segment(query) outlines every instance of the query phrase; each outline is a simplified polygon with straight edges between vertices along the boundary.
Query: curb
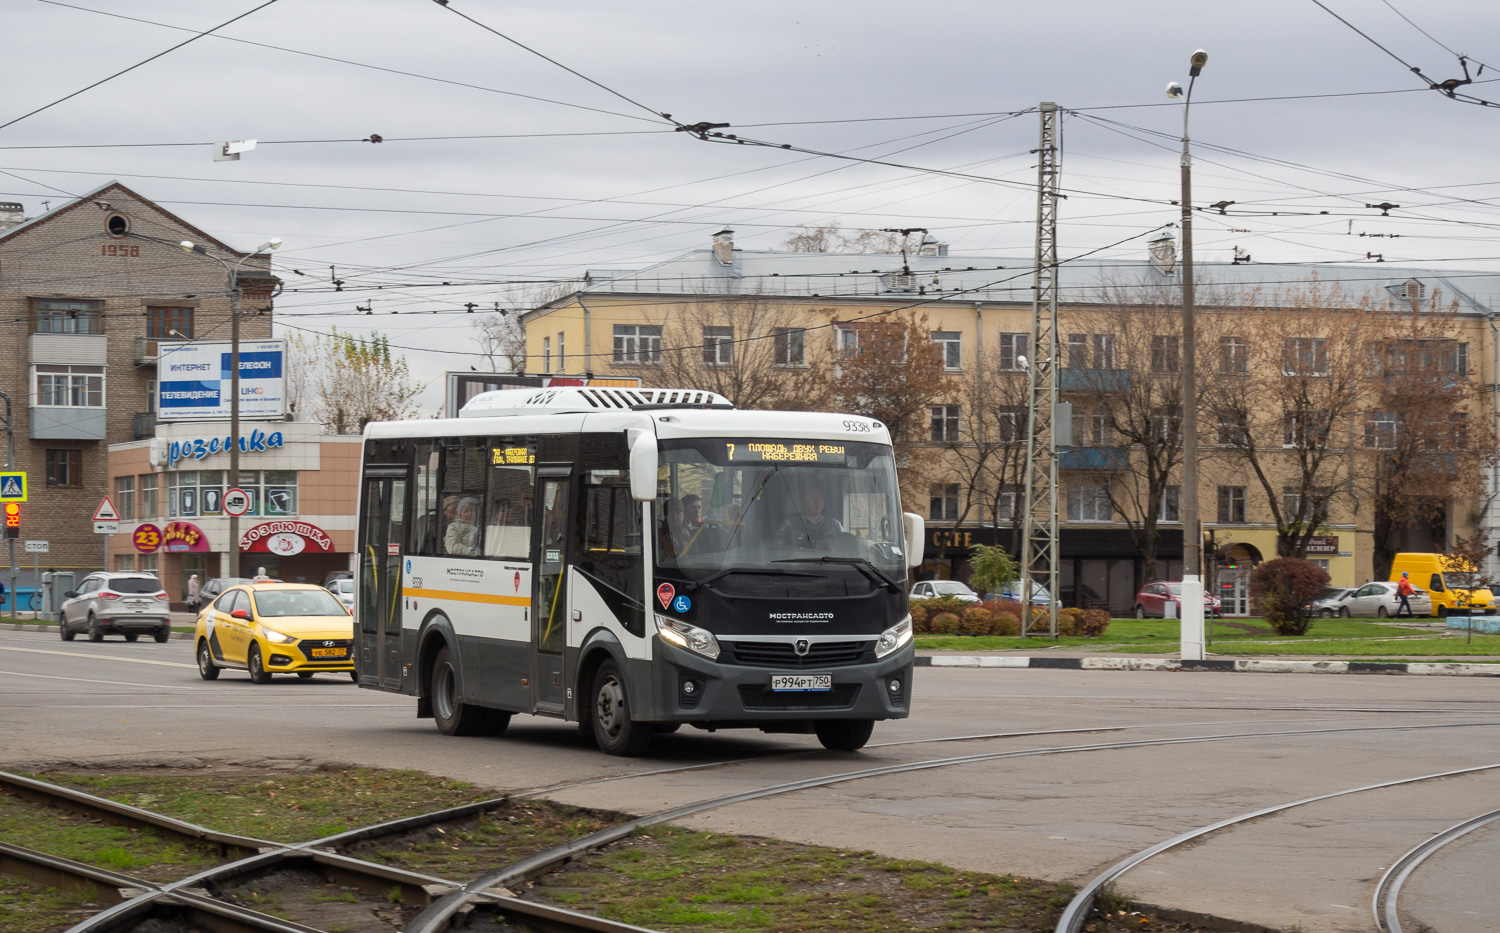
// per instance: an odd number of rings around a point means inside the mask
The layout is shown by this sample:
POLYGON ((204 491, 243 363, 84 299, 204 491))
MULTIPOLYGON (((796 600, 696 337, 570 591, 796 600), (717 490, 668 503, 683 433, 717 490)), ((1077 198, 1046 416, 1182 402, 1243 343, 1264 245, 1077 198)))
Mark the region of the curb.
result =
POLYGON ((1393 662, 1216 659, 1194 660, 1095 657, 1072 658, 999 656, 917 656, 914 665, 930 667, 1088 670, 1137 671, 1347 674, 1400 674, 1438 676, 1500 677, 1500 664, 1393 662))
MULTIPOLYGON (((56 625, 15 623, 0 624, 0 630, 36 632, 54 632, 58 630, 56 625)), ((178 640, 190 640, 194 637, 193 633, 186 633, 172 632, 168 638, 178 640)))

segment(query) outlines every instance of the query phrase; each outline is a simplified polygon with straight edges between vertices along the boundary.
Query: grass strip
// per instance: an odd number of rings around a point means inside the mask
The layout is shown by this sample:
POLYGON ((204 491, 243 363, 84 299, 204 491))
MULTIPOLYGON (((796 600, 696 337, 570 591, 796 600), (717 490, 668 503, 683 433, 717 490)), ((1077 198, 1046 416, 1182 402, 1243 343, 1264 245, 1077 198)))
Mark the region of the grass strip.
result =
POLYGON ((0 929, 10 933, 52 933, 76 924, 102 909, 104 905, 91 902, 92 893, 81 889, 60 889, 43 887, 13 876, 0 875, 0 929))
POLYGON ((46 807, 6 794, 0 794, 0 841, 90 865, 154 881, 172 880, 218 864, 220 860, 210 848, 168 840, 154 833, 109 823, 83 815, 46 807))

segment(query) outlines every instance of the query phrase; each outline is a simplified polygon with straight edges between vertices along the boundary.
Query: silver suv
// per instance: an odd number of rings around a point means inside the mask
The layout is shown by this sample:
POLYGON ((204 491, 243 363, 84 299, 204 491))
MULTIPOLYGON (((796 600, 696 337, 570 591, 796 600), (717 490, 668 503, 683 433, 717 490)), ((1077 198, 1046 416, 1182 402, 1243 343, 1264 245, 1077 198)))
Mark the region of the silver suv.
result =
POLYGON ((107 634, 121 634, 128 642, 135 642, 142 633, 151 633, 157 642, 166 642, 170 634, 169 597, 157 577, 144 573, 125 573, 99 572, 88 575, 76 590, 66 592, 67 598, 58 611, 61 639, 71 642, 79 631, 87 632, 90 641, 99 642, 107 634))

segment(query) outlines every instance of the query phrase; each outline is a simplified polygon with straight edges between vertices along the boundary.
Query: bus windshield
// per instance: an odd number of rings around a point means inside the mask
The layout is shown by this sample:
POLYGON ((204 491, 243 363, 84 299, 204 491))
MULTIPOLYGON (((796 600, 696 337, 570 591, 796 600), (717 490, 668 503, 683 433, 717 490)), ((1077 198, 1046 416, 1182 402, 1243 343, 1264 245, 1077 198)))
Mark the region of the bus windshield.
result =
POLYGON ((836 581, 839 588, 903 587, 906 571, 902 549, 900 500, 891 448, 871 442, 697 438, 662 441, 653 523, 657 573, 697 581, 728 592, 752 593, 776 590, 775 577, 821 577, 836 581))

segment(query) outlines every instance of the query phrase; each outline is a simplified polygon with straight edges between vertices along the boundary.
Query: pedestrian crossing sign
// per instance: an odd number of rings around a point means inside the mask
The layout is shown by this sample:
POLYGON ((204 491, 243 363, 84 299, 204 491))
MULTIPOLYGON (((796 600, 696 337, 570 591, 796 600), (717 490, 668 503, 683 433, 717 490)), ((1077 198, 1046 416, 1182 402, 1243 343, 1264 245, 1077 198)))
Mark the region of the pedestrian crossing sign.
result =
POLYGON ((23 502, 27 501, 27 474, 23 472, 0 472, 0 501, 6 501, 23 502))

